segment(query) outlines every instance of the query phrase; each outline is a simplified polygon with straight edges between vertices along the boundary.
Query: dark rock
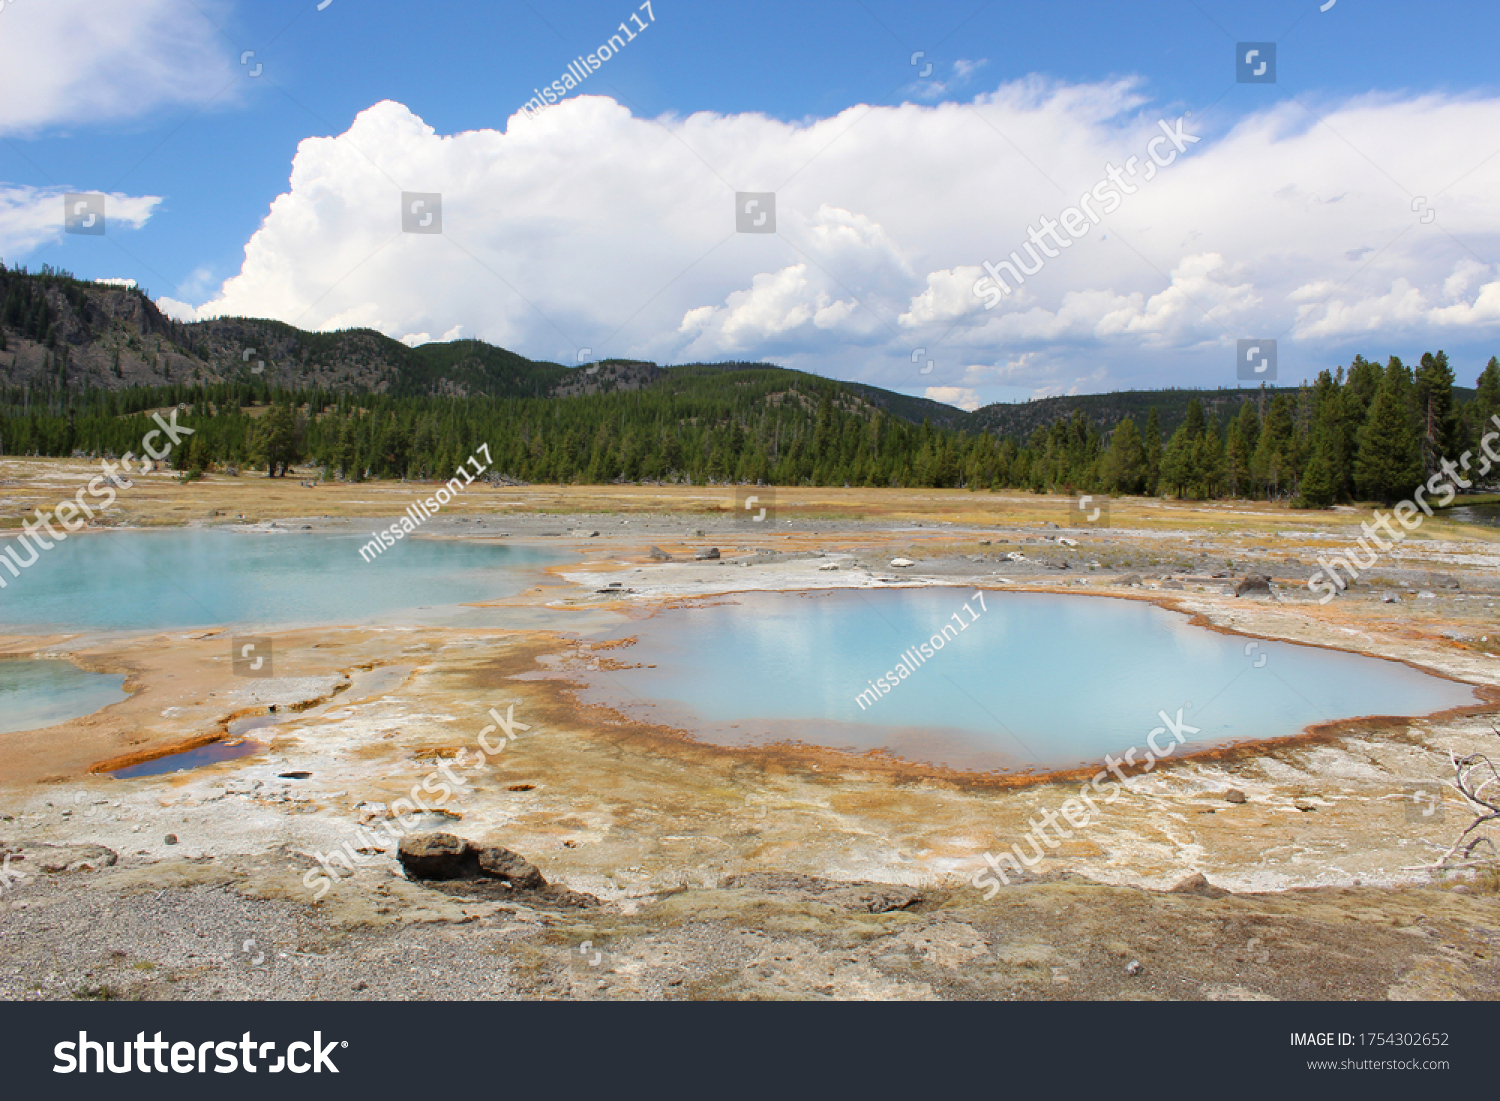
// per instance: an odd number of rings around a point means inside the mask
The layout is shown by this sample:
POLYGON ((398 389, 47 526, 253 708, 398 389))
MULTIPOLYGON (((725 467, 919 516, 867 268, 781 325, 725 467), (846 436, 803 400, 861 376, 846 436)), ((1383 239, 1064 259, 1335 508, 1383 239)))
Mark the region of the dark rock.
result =
POLYGON ((594 896, 549 884, 539 870, 521 855, 502 847, 477 845, 450 834, 437 832, 403 838, 398 853, 400 861, 410 879, 445 882, 444 891, 465 897, 494 898, 527 892, 531 903, 570 908, 585 908, 601 905, 594 896))
POLYGON ((164 840, 164 843, 169 846, 175 846, 180 842, 176 834, 167 834, 164 840))
POLYGON ((1144 583, 1142 578, 1139 574, 1131 573, 1119 578, 1117 583, 1123 586, 1132 587, 1142 587, 1144 583))
POLYGON ((1247 802, 1247 798, 1244 792, 1238 789, 1232 788, 1225 793, 1225 799, 1232 804, 1243 804, 1247 802))
POLYGON ((1449 575, 1431 575, 1430 582, 1434 587, 1452 589, 1460 589, 1461 587, 1459 580, 1449 575))
POLYGON ((476 849, 479 871, 485 876, 503 880, 515 888, 523 890, 540 890, 546 888, 548 884, 538 869, 513 851, 498 847, 485 847, 476 849))
POLYGON ((303 780, 311 778, 312 773, 308 771, 293 771, 279 774, 278 778, 293 780, 303 780))
POLYGON ((1206 898, 1221 898, 1227 896, 1230 892, 1214 886, 1202 873, 1194 873, 1169 889, 1171 893, 1188 894, 1206 898))
POLYGON ((654 545, 650 547, 649 554, 650 559, 657 561, 672 561, 671 556, 654 545))
POLYGON ((716 546, 698 551, 695 555, 695 560, 717 560, 721 557, 720 552, 716 546))
POLYGON ((1271 578, 1265 574, 1251 573, 1242 578, 1234 587, 1234 595, 1238 597, 1247 592, 1262 592, 1271 593, 1271 578))
POLYGON ((466 842, 452 834, 437 832, 406 837, 399 844, 398 858, 409 878, 419 880, 446 880, 475 877, 479 874, 478 858, 466 842))

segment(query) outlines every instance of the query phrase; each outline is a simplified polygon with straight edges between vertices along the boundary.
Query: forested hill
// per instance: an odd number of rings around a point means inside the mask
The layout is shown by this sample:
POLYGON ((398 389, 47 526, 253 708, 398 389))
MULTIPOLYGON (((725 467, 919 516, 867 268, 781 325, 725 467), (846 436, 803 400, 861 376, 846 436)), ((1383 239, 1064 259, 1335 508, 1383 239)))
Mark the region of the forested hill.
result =
MULTIPOLYGON (((1237 414, 1246 399, 1255 403, 1261 415, 1279 393, 1294 401, 1299 399, 1301 387, 1268 387, 1263 388, 1142 390, 1043 398, 1021 403, 988 405, 966 415, 960 424, 968 430, 1026 439, 1039 428, 1049 428, 1055 421, 1071 419, 1079 411, 1089 424, 1106 431, 1128 416, 1138 425, 1144 425, 1154 408, 1163 434, 1170 437, 1185 421, 1191 404, 1196 400, 1207 418, 1223 423, 1237 414)), ((1473 388, 1454 385, 1452 392, 1456 403, 1468 403, 1476 395, 1473 388)))
MULTIPOLYGON (((609 360, 577 367, 533 360, 478 340, 429 343, 413 348, 370 329, 316 334, 273 320, 229 318, 182 324, 164 316, 143 290, 81 281, 44 267, 40 274, 0 267, 0 381, 36 393, 71 393, 243 383, 258 390, 317 391, 335 395, 379 394, 395 398, 431 397, 570 398, 635 391, 652 385, 701 391, 704 378, 717 379, 729 394, 736 388, 731 373, 773 370, 814 382, 813 377, 760 363, 692 364, 670 368, 635 361, 609 360)), ((958 424, 965 414, 949 405, 860 385, 839 386, 851 401, 877 408, 910 423, 958 424)))
POLYGON ((1127 392, 989 406, 969 414, 935 402, 759 363, 692 364, 672 367, 634 361, 606 361, 577 368, 535 361, 476 340, 408 346, 369 330, 311 334, 278 322, 235 317, 184 325, 164 317, 140 290, 86 283, 47 269, 36 275, 0 268, 0 455, 99 455, 139 452, 153 412, 176 408, 193 430, 170 462, 190 477, 256 468, 278 475, 308 463, 324 478, 447 477, 483 442, 493 449, 493 473, 530 482, 665 482, 1022 488, 1045 491, 1287 499, 1314 506, 1349 500, 1395 500, 1476 443, 1500 413, 1500 359, 1491 358, 1468 390, 1440 349, 1411 366, 1392 356, 1385 366, 1359 357, 1297 389, 1127 392))

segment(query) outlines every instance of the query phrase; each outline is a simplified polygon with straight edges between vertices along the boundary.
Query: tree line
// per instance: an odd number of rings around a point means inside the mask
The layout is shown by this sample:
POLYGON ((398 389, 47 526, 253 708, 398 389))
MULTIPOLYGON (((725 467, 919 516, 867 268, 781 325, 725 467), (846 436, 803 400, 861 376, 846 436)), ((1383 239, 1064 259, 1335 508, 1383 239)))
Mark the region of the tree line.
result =
POLYGON ((1474 447, 1490 417, 1500 413, 1500 362, 1491 357, 1468 404, 1455 401, 1453 371, 1442 351, 1424 354, 1415 369, 1392 356, 1384 367, 1360 357, 1295 392, 1248 392, 1236 411, 1219 420, 1194 398, 1180 427, 1164 438, 1153 407, 1141 426, 1129 415, 1104 428, 1078 410, 1019 439, 901 420, 841 384, 773 367, 731 371, 683 368, 642 389, 566 398, 350 394, 314 389, 285 389, 260 381, 76 391, 0 389, 0 453, 16 455, 138 454, 153 411, 179 406, 179 421, 195 429, 171 460, 188 475, 257 469, 277 477, 310 463, 325 477, 356 481, 375 478, 447 479, 482 441, 492 447, 494 472, 520 481, 546 483, 668 482, 923 487, 1282 500, 1308 508, 1355 500, 1391 501, 1407 496, 1442 463, 1474 447))

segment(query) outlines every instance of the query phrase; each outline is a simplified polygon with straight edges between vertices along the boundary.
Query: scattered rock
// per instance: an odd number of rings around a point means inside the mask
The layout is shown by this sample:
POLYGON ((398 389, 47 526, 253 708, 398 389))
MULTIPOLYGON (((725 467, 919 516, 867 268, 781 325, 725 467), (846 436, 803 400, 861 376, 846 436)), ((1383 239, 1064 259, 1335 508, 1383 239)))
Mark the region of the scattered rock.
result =
POLYGON ((1394 594, 1387 594, 1382 597, 1382 602, 1392 604, 1399 603, 1399 597, 1394 594))
POLYGON ((671 556, 654 545, 650 547, 649 556, 652 560, 666 562, 672 561, 671 556))
POLYGON ((914 566, 916 563, 910 559, 901 557, 891 559, 890 566, 898 568, 906 568, 914 566))
POLYGON ((1142 587, 1145 583, 1139 574, 1132 573, 1123 576, 1118 580, 1118 584, 1128 587, 1142 587))
POLYGON ((711 547, 698 551, 695 555, 695 560, 703 561, 706 560, 717 560, 721 557, 719 549, 715 547, 711 547))
POLYGON ((1164 581, 1161 587, 1164 589, 1175 590, 1184 590, 1184 584, 1174 580, 1164 581))
POLYGON ((308 771, 293 771, 279 774, 277 778, 292 780, 305 780, 311 778, 312 773, 308 771))
POLYGON ((1247 797, 1244 792, 1236 788, 1230 788, 1225 793, 1225 800, 1233 804, 1243 804, 1247 802, 1247 797))
POLYGON ((1142 973, 1144 969, 1139 960, 1133 959, 1127 965, 1125 969, 1126 976, 1136 976, 1142 973))
POLYGON ((1430 591, 1423 590, 1417 593, 1418 599, 1425 599, 1429 600, 1436 599, 1436 594, 1430 591))
POLYGON ((1461 589, 1460 581, 1450 575, 1432 575, 1429 579, 1431 584, 1438 588, 1455 589, 1461 589))
POLYGON ((175 846, 180 842, 176 834, 167 834, 164 840, 164 843, 169 846, 175 846))
POLYGON ((575 529, 570 533, 573 537, 582 538, 597 538, 600 533, 596 530, 591 530, 575 529))
POLYGON ((10 867, 13 879, 19 874, 41 873, 46 874, 70 873, 84 871, 96 871, 116 865, 118 857, 114 851, 99 845, 91 844, 26 844, 15 842, 0 842, 0 860, 13 857, 10 867))
POLYGON ((839 565, 832 563, 828 563, 817 566, 817 568, 822 571, 834 571, 839 569, 839 565))

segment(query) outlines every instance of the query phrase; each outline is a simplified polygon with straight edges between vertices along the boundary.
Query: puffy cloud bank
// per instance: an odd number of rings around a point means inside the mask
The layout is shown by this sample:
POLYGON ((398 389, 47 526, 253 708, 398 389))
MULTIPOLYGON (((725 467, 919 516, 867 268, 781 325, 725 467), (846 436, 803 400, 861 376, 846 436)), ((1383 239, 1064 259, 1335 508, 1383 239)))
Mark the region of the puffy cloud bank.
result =
POLYGON ((400 103, 382 102, 359 114, 346 133, 301 142, 288 186, 247 245, 242 269, 199 309, 168 302, 175 314, 272 316, 308 328, 370 327, 413 342, 459 331, 541 358, 628 356, 668 361, 762 357, 831 375, 923 392, 966 406, 997 397, 1166 384, 1233 385, 1233 342, 1241 336, 1281 337, 1283 363, 1302 376, 1352 356, 1444 346, 1453 354, 1494 343, 1500 329, 1500 162, 1475 137, 1500 133, 1500 99, 1373 96, 1319 107, 1320 120, 1294 101, 1240 119, 1184 118, 1193 142, 1167 167, 1147 168, 1150 141, 1184 112, 1153 107, 1134 81, 1075 86, 1029 79, 961 103, 849 109, 834 117, 789 123, 753 114, 639 118, 607 97, 579 95, 530 120, 517 113, 505 127, 441 136, 400 103), (1027 255, 1028 229, 1054 220, 1132 156, 1131 190, 990 311, 974 288, 986 262, 1027 255), (776 233, 735 232, 735 193, 775 191, 776 233), (402 232, 402 194, 441 193, 441 233, 402 232))

